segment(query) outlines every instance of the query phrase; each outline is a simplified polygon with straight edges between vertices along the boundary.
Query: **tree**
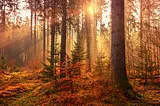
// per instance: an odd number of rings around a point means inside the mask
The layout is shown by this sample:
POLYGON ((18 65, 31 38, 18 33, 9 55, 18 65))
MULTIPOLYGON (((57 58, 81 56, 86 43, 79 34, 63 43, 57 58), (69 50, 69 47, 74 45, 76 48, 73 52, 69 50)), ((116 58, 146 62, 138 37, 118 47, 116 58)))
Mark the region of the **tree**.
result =
POLYGON ((83 48, 80 43, 81 42, 75 42, 75 46, 73 51, 72 52, 72 64, 76 66, 75 71, 74 69, 74 74, 77 75, 81 75, 81 68, 83 65, 83 60, 85 60, 85 53, 83 48))
POLYGON ((3 56, 1 57, 0 58, 0 69, 5 70, 3 69, 7 69, 8 65, 8 64, 5 57, 3 56))
POLYGON ((43 61, 45 64, 46 51, 46 0, 44 0, 44 7, 43 11, 44 15, 43 20, 44 21, 43 26, 43 61))
POLYGON ((0 46, 1 50, 1 54, 4 55, 5 54, 5 50, 3 49, 6 49, 2 46, 4 46, 3 42, 4 42, 5 35, 6 37, 5 32, 6 32, 8 27, 10 23, 8 19, 6 18, 9 18, 10 14, 11 16, 13 12, 15 18, 15 16, 14 12, 18 9, 18 0, 0 0, 0 44, 1 48, 0 46))
MULTIPOLYGON (((33 41, 32 43, 33 35, 33 29, 32 31, 33 25, 33 0, 31 0, 30 3, 30 14, 31 12, 30 17, 31 21, 30 22, 30 40, 31 44, 30 42, 30 47, 32 47, 32 45, 33 41)), ((32 50, 30 54, 31 57, 30 57, 32 60, 32 50)))
POLYGON ((34 0, 34 55, 36 55, 37 45, 36 47, 37 36, 37 32, 36 34, 37 30, 37 0, 34 0))
POLYGON ((3 0, 0 2, 1 4, 1 9, 0 7, 1 13, 1 17, 0 15, 1 20, 0 24, 1 30, 0 28, 0 33, 2 33, 2 35, 0 35, 0 41, 2 46, 1 49, 2 55, 4 55, 4 51, 3 42, 2 44, 5 34, 6 20, 6 9, 5 0, 3 0))
POLYGON ((60 59, 61 65, 61 73, 60 77, 63 78, 66 76, 63 70, 63 63, 65 63, 66 49, 66 22, 67 12, 66 8, 67 4, 67 0, 64 0, 62 3, 62 30, 61 34, 62 32, 61 37, 61 54, 60 58, 62 59, 60 59))
MULTIPOLYGON (((86 36, 85 34, 86 38, 86 43, 87 51, 86 49, 87 53, 87 65, 88 71, 91 71, 92 70, 92 66, 91 62, 92 64, 91 50, 91 17, 89 16, 89 12, 87 8, 87 6, 88 6, 90 5, 86 5, 85 9, 86 7, 85 12, 85 32, 86 36)), ((87 2, 86 0, 86 4, 90 4, 87 2)))
POLYGON ((113 82, 114 86, 121 90, 131 90, 133 89, 129 82, 128 78, 127 78, 125 62, 125 38, 124 21, 124 0, 112 0, 111 9, 112 28, 111 45, 111 68, 113 72, 113 82))

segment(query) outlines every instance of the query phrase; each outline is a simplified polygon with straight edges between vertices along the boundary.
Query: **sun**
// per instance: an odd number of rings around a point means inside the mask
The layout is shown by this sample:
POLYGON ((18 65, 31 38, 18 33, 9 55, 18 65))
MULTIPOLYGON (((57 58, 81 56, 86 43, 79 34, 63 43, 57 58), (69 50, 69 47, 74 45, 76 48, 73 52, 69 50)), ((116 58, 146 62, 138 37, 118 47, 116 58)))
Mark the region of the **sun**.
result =
POLYGON ((94 12, 94 10, 93 6, 89 6, 88 8, 88 12, 91 14, 95 13, 94 12))

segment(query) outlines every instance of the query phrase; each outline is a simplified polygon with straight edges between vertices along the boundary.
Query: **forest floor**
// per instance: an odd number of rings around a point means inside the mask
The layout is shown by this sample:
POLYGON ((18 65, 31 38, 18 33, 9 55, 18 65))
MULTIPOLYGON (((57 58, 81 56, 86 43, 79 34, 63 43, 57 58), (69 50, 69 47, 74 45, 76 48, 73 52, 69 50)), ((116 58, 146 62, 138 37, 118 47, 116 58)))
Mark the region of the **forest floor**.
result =
MULTIPOLYGON (((158 82, 160 79, 157 79, 157 84, 152 84, 144 87, 143 85, 133 85, 134 89, 140 94, 144 97, 141 99, 135 100, 127 99, 119 94, 117 90, 113 92, 117 92, 117 95, 113 94, 109 91, 112 91, 112 87, 107 84, 109 83, 105 80, 105 76, 104 78, 92 78, 88 73, 87 75, 73 80, 72 87, 70 86, 64 85, 64 86, 57 84, 56 88, 53 81, 47 82, 42 81, 41 71, 44 70, 40 67, 33 68, 17 68, 11 71, 1 70, 0 71, 0 106, 160 106, 160 83, 158 82)), ((131 79, 131 83, 135 82, 136 79, 131 79)), ((58 82, 66 82, 62 80, 58 82)), ((69 84, 71 83, 66 83, 69 84)))

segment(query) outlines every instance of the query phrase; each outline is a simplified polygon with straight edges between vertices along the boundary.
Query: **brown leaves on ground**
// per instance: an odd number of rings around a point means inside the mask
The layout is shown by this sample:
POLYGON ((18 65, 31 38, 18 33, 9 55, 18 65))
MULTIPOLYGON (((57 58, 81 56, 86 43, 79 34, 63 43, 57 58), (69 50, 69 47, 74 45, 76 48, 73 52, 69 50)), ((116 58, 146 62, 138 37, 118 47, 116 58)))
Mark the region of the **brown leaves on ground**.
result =
MULTIPOLYGON (((87 73, 83 75, 77 76, 73 78, 59 79, 57 79, 57 82, 52 81, 47 83, 43 83, 41 80, 40 73, 42 69, 31 69, 23 68, 25 69, 20 69, 17 71, 12 71, 12 72, 4 70, 0 72, 0 105, 5 106, 9 105, 16 106, 23 106, 21 105, 30 106, 38 106, 36 105, 43 106, 76 106, 80 105, 87 106, 108 106, 129 105, 142 106, 153 105, 158 106, 159 101, 160 102, 159 98, 160 94, 159 91, 159 87, 151 85, 147 86, 139 86, 133 85, 136 91, 140 93, 144 98, 142 98, 138 100, 132 100, 124 95, 126 93, 113 88, 106 79, 106 76, 96 77, 93 76, 92 73, 87 73)), ((155 82, 157 82, 158 78, 155 82)), ((129 93, 132 94, 132 92, 129 93)))
POLYGON ((4 106, 8 104, 11 104, 13 101, 14 100, 19 96, 24 93, 27 92, 32 89, 36 87, 37 86, 39 86, 41 82, 38 78, 39 74, 37 73, 39 73, 41 69, 37 70, 31 70, 23 68, 24 69, 19 69, 15 71, 16 70, 2 70, 0 73, 0 80, 1 78, 0 87, 0 105, 4 106))
POLYGON ((8 86, 3 90, 0 91, 0 96, 1 98, 5 98, 15 96, 19 94, 17 93, 21 93, 25 91, 30 89, 30 86, 34 86, 33 85, 25 83, 19 83, 21 84, 17 84, 14 86, 8 86))

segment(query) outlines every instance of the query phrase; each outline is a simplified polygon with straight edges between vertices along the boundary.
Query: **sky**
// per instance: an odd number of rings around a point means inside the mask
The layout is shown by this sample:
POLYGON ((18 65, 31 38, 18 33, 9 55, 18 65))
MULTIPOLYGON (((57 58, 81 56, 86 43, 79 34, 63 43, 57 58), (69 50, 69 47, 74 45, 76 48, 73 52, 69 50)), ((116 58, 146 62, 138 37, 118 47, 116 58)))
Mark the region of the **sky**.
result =
POLYGON ((23 8, 27 5, 26 4, 24 1, 26 0, 19 0, 21 1, 19 6, 20 10, 20 15, 24 21, 26 17, 30 18, 30 10, 26 10, 23 8))
MULTIPOLYGON (((23 8, 27 5, 26 4, 25 0, 19 0, 21 1, 19 6, 20 10, 19 12, 20 12, 19 16, 22 17, 22 20, 25 20, 27 16, 29 20, 30 18, 30 10, 26 10, 23 8)), ((108 8, 104 11, 103 12, 102 18, 103 17, 102 23, 105 24, 106 28, 108 25, 109 21, 110 22, 109 18, 110 20, 110 1, 107 5, 108 8)), ((107 0, 105 1, 109 1, 111 0, 107 0)))

